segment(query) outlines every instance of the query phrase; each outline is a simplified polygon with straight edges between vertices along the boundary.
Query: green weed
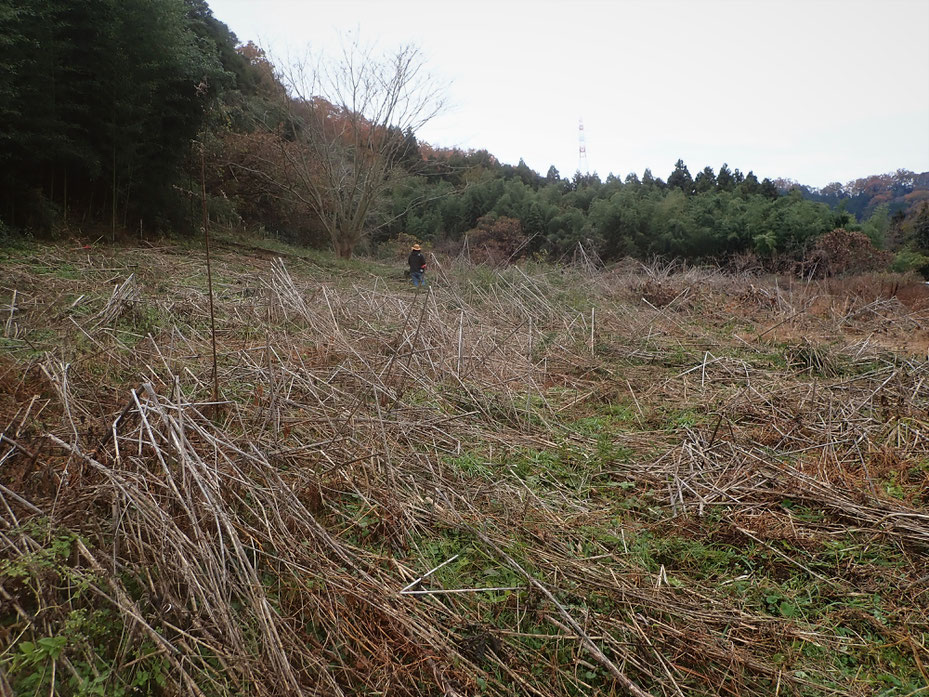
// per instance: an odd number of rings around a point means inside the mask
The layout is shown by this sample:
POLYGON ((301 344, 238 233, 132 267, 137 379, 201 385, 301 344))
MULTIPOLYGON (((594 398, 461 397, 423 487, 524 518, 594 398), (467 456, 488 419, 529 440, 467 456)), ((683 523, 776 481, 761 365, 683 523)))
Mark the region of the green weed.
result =
POLYGON ((167 661, 151 643, 143 640, 127 652, 120 648, 123 638, 123 624, 113 609, 96 605, 100 596, 89 591, 98 581, 93 574, 75 567, 72 558, 76 535, 68 530, 52 529, 47 519, 35 519, 18 531, 6 531, 9 535, 24 534, 40 545, 19 557, 0 561, 0 579, 19 596, 19 602, 37 616, 52 619, 58 628, 57 634, 38 634, 38 622, 22 626, 22 619, 9 605, 0 609, 0 624, 7 627, 20 626, 13 644, 0 657, 0 670, 6 673, 15 694, 67 694, 79 697, 154 697, 162 693, 168 671, 167 661), (63 670, 63 659, 68 661, 69 670, 63 670))

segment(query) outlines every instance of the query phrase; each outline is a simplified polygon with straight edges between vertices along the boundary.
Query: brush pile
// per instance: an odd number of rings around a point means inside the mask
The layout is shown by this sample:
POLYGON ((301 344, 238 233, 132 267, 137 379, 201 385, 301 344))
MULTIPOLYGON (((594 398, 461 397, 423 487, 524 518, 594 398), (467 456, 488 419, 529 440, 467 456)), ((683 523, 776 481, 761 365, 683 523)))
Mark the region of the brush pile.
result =
POLYGON ((214 403, 208 299, 200 252, 177 248, 102 250, 82 261, 58 246, 15 250, 2 257, 0 399, 0 695, 540 695, 917 695, 929 681, 929 301, 924 297, 843 295, 836 287, 696 269, 515 266, 499 271, 431 258, 428 289, 404 287, 394 268, 299 255, 244 254, 241 247, 220 247, 214 272, 220 401, 214 403))

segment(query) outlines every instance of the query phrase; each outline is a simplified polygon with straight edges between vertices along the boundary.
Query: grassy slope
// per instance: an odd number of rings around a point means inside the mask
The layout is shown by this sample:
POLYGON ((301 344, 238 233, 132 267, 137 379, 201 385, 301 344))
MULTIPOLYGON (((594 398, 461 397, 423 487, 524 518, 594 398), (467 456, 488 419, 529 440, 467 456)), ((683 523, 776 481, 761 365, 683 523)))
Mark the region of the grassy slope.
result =
POLYGON ((929 576, 929 380, 925 289, 874 277, 816 284, 633 267, 605 272, 530 267, 497 272, 436 259, 428 294, 408 288, 398 264, 339 260, 290 248, 257 249, 225 240, 214 253, 220 405, 211 405, 211 351, 204 257, 199 249, 167 242, 152 248, 23 245, 0 250, 0 605, 0 668, 16 694, 538 694, 624 694, 630 682, 652 695, 927 695, 929 576))

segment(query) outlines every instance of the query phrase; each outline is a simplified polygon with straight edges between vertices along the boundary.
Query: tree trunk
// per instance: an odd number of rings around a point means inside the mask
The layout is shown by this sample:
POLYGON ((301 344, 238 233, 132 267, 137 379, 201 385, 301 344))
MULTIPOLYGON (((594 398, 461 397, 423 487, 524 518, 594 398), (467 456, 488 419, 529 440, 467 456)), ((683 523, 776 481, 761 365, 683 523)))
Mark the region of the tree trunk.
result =
POLYGON ((347 235, 343 233, 337 236, 332 233, 331 237, 333 248, 337 255, 343 259, 350 259, 354 248, 355 244, 352 240, 351 236, 347 235))

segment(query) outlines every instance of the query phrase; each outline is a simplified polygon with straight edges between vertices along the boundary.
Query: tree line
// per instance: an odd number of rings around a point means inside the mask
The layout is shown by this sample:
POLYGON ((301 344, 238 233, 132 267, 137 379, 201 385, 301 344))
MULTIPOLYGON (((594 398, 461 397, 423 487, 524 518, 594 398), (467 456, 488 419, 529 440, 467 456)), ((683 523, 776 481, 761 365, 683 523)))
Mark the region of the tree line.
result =
POLYGON ((413 46, 382 55, 354 44, 341 62, 277 66, 253 43, 242 45, 203 0, 0 0, 0 233, 16 230, 49 233, 57 231, 122 235, 195 232, 204 202, 212 221, 246 230, 263 230, 307 245, 331 245, 341 256, 403 236, 502 262, 529 256, 558 260, 583 249, 607 261, 627 256, 722 260, 750 254, 763 261, 802 256, 824 234, 837 228, 862 232, 875 247, 893 252, 899 267, 918 268, 929 264, 929 175, 901 171, 819 190, 709 165, 693 174, 680 159, 663 180, 648 170, 622 178, 577 172, 565 178, 552 166, 543 176, 524 164, 503 164, 485 150, 459 151, 418 141, 416 131, 442 108, 442 92, 428 77, 424 59, 413 46))
POLYGON ((536 254, 561 260, 581 247, 594 251, 606 262, 628 256, 640 258, 659 257, 722 261, 751 255, 761 264, 773 266, 802 258, 825 233, 838 229, 862 233, 877 250, 888 250, 900 270, 925 267, 929 248, 929 206, 918 201, 905 210, 892 211, 887 203, 877 204, 867 218, 859 220, 845 208, 812 200, 796 187, 784 192, 774 181, 722 165, 717 172, 707 165, 694 176, 680 159, 665 180, 649 171, 620 178, 575 173, 572 178, 563 178, 553 166, 543 178, 521 162, 516 166, 497 163, 488 152, 453 152, 425 157, 427 176, 408 181, 395 195, 395 209, 410 211, 386 226, 379 236, 385 239, 401 232, 438 243, 466 240, 487 248, 488 256, 507 259, 536 254), (406 199, 423 199, 429 203, 407 210, 406 199))

